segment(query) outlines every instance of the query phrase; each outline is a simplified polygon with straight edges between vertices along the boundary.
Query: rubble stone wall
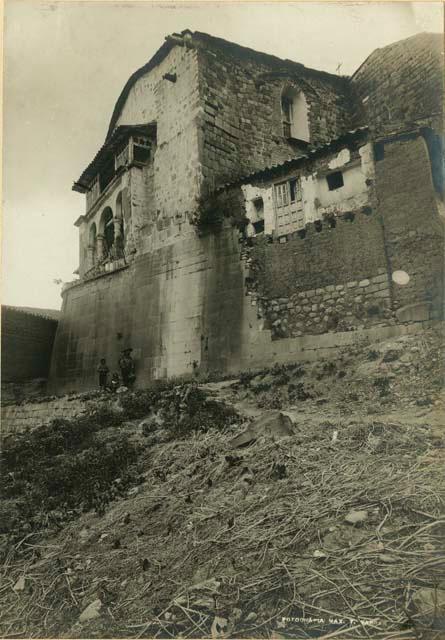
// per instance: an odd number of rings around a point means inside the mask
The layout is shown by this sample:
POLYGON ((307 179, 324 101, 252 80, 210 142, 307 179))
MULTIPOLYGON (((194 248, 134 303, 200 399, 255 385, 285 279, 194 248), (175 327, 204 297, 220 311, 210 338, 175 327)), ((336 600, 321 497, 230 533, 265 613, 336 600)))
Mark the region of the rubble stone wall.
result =
POLYGON ((359 281, 355 280, 342 284, 306 290, 293 294, 288 298, 278 298, 267 301, 266 311, 275 335, 282 337, 324 333, 335 330, 340 331, 355 329, 360 329, 387 324, 392 317, 390 302, 390 292, 386 270, 380 268, 381 274, 359 281))

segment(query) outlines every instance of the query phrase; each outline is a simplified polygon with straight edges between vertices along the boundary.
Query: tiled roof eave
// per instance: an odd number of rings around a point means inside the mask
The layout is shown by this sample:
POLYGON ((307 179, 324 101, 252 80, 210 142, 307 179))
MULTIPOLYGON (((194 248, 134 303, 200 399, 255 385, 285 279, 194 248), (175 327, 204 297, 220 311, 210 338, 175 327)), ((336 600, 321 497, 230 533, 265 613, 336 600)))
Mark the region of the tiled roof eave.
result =
POLYGON ((281 171, 286 168, 290 168, 298 165, 310 159, 315 156, 320 156, 340 145, 345 144, 366 134, 368 131, 368 126, 363 126, 347 132, 329 142, 310 150, 306 153, 297 156, 284 162, 268 166, 240 177, 235 180, 219 186, 216 190, 217 193, 234 186, 244 184, 256 179, 281 171))
POLYGON ((121 144, 132 135, 138 134, 147 136, 154 137, 156 133, 156 124, 140 124, 138 125, 121 125, 114 131, 112 136, 105 142, 96 154, 94 158, 83 172, 77 181, 73 185, 72 190, 83 193, 89 190, 89 186, 91 182, 100 171, 105 162, 109 160, 110 154, 114 154, 121 144))

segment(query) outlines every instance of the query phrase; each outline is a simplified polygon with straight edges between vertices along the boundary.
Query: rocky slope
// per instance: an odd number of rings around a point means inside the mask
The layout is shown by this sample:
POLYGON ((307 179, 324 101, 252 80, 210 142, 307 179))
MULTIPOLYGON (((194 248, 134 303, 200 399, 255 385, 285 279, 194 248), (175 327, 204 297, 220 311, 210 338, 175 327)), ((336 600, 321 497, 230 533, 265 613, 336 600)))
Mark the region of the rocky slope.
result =
POLYGON ((127 394, 113 411, 94 416, 77 425, 60 425, 5 443, 2 487, 4 491, 2 536, 4 556, 0 594, 0 637, 15 637, 366 638, 442 638, 445 627, 445 571, 444 461, 442 336, 432 330, 423 335, 349 349, 333 360, 245 373, 238 380, 164 385, 140 394, 127 394), (40 441, 40 464, 25 464, 24 458, 36 452, 40 441), (53 474, 64 489, 43 479, 53 474), (30 497, 24 514, 24 493, 30 497), (49 442, 56 452, 50 460, 49 442))

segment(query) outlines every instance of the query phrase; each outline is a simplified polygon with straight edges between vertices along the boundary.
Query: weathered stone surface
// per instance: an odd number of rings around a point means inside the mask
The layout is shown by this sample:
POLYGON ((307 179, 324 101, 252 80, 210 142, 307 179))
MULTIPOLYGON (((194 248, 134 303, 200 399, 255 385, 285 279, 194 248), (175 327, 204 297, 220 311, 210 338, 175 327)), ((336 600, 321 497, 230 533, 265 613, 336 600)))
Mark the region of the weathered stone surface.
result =
POLYGON ((397 309, 396 313, 396 317, 399 322, 415 322, 428 320, 430 318, 431 310, 431 304, 422 302, 420 303, 415 303, 407 305, 401 308, 397 309))
POLYGON ((283 437, 292 435, 294 431, 290 417, 283 412, 272 410, 264 412, 261 416, 254 420, 244 432, 234 438, 228 444, 233 448, 244 446, 261 436, 267 436, 275 439, 279 439, 283 437))
POLYGON ((354 75, 353 82, 361 100, 366 100, 366 114, 373 131, 380 132, 385 131, 388 121, 387 105, 391 105, 391 118, 399 122, 410 122, 429 114, 441 113, 443 105, 442 93, 443 89, 443 38, 438 34, 419 33, 414 36, 375 50, 354 75))
MULTIPOLYGON (((252 359, 269 365, 271 358, 271 322, 276 345, 288 335, 322 335, 328 295, 337 292, 341 301, 330 314, 331 331, 361 331, 385 323, 404 322, 402 308, 432 299, 431 317, 441 314, 443 295, 443 234, 440 228, 427 146, 420 134, 385 140, 382 157, 377 160, 364 132, 354 134, 354 142, 339 150, 319 147, 309 166, 294 164, 254 177, 251 184, 234 184, 218 191, 211 209, 222 214, 223 223, 196 230, 191 221, 204 218, 210 202, 201 203, 202 196, 224 183, 295 157, 296 146, 284 134, 280 104, 285 82, 307 87, 310 140, 315 147, 350 129, 352 113, 361 122, 365 116, 349 92, 350 81, 240 49, 200 36, 207 41, 172 47, 165 58, 130 86, 113 118, 112 127, 150 121, 157 122, 157 147, 147 168, 132 167, 117 176, 80 225, 81 276, 86 263, 92 222, 100 231, 106 206, 116 213, 120 205, 125 221, 128 265, 64 289, 64 313, 57 332, 51 372, 52 386, 59 391, 95 386, 97 358, 103 355, 115 368, 120 339, 133 346, 136 365, 136 383, 142 387, 152 379, 203 371, 233 371, 252 359), (304 228, 305 212, 298 234, 278 231, 270 221, 279 216, 272 197, 265 198, 278 180, 305 179, 332 166, 342 167, 340 153, 353 160, 354 184, 366 185, 358 200, 345 203, 337 192, 335 201, 311 200, 312 221, 317 215, 323 219, 304 228), (247 210, 243 187, 264 195, 266 242, 259 235, 240 249, 240 221, 245 221, 247 210), (387 266, 410 274, 409 285, 387 287, 387 266), (253 301, 257 290, 268 305, 264 324, 259 323, 253 301), (178 82, 169 84, 162 76, 175 67, 178 82), (293 310, 288 303, 297 293, 304 306, 293 310), (336 222, 332 229, 323 215, 336 222), (245 273, 251 280, 246 293, 245 273)), ((379 86, 384 95, 398 90, 366 62, 354 80, 359 88, 379 86)), ((371 121, 392 125, 384 111, 391 100, 377 104, 378 95, 369 96, 371 121)), ((415 100, 403 90, 404 81, 400 89, 411 111, 415 100)), ((418 104, 432 109, 431 91, 418 104)), ((427 56, 433 70, 438 60, 431 51, 427 56)), ((386 47, 375 55, 386 57, 386 47)))
POLYGON ((102 603, 100 599, 98 599, 89 604, 80 615, 79 618, 79 622, 81 623, 90 621, 100 617, 100 611, 102 607, 102 603))
POLYGON ((364 510, 359 510, 357 511, 353 510, 348 513, 345 517, 345 521, 350 524, 356 524, 361 523, 367 520, 368 516, 368 512, 364 510))

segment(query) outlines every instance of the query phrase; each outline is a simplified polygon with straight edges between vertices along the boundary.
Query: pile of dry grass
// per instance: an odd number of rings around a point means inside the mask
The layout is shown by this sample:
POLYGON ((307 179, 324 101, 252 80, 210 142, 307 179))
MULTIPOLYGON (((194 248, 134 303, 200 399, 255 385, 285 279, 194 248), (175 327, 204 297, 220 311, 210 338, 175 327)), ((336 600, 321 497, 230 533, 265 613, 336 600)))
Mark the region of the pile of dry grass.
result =
POLYGON ((428 428, 374 422, 354 423, 299 424, 296 436, 275 441, 265 438, 244 449, 228 450, 227 441, 237 427, 194 435, 182 440, 155 444, 147 452, 145 484, 108 510, 102 518, 87 513, 49 542, 34 544, 32 534, 15 545, 3 566, 0 594, 0 633, 2 637, 228 637, 415 638, 425 626, 444 623, 436 604, 429 612, 421 602, 444 589, 443 449, 435 448, 428 428), (79 622, 79 615, 94 601, 96 609, 89 621, 79 622))

